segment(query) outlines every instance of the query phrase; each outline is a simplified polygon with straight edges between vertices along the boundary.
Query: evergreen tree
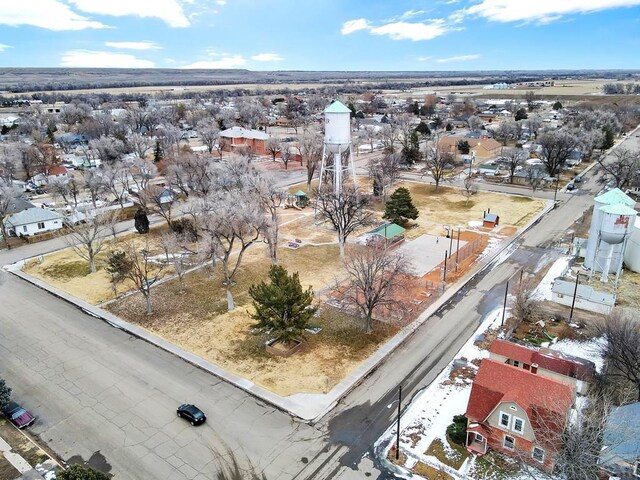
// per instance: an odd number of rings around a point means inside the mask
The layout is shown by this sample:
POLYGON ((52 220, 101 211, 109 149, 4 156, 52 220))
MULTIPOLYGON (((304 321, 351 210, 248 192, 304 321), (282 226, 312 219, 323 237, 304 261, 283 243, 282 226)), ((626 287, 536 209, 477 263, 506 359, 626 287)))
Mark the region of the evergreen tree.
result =
POLYGON ((295 340, 303 337, 303 332, 308 326, 310 320, 317 311, 317 307, 311 306, 314 299, 313 288, 303 290, 298 274, 289 275, 286 269, 278 265, 272 265, 269 274, 270 284, 264 282, 250 287, 249 294, 252 298, 255 311, 250 317, 258 322, 252 326, 259 331, 266 332, 275 337, 285 345, 295 340))
POLYGON ((400 187, 391 195, 385 206, 385 211, 383 218, 400 225, 406 224, 409 218, 414 220, 420 215, 417 209, 413 204, 409 190, 403 187, 400 187))
POLYGON ((521 108, 517 110, 515 116, 515 120, 518 121, 523 120, 528 118, 528 115, 525 108, 521 108))
POLYGON ((59 480, 109 480, 110 476, 86 466, 76 464, 72 466, 65 470, 58 471, 56 478, 59 480))
POLYGON ((159 141, 156 141, 156 144, 153 153, 154 157, 153 161, 156 163, 160 161, 164 158, 164 152, 162 146, 159 141))
POLYGON ((469 154, 471 148, 469 142, 466 140, 460 140, 457 145, 458 150, 463 154, 469 154))
POLYGON ((614 134, 610 127, 606 126, 605 125, 602 129, 602 130, 604 134, 604 138, 602 144, 602 150, 607 150, 614 146, 615 141, 614 134))
POLYGON ((557 111, 561 110, 563 107, 562 103, 560 101, 556 101, 553 106, 552 108, 557 111))
POLYGON ((5 380, 1 378, 0 379, 0 410, 6 406, 9 403, 12 389, 6 385, 5 380))
POLYGON ((430 135, 431 131, 427 124, 423 121, 422 121, 416 126, 415 131, 421 135, 426 137, 430 135))

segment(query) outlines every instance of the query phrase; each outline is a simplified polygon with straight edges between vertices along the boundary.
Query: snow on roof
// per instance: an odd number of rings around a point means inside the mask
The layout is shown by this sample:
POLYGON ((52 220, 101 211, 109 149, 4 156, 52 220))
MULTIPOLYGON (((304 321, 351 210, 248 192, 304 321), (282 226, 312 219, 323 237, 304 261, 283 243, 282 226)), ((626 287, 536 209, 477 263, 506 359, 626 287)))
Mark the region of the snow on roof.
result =
POLYGON ((53 220, 57 220, 63 218, 57 213, 46 209, 33 207, 35 208, 30 208, 9 216, 6 220, 7 225, 10 225, 14 227, 24 225, 53 220))
POLYGON ((266 140, 270 138, 268 134, 258 130, 251 130, 236 126, 225 130, 220 133, 220 137, 231 138, 245 138, 249 139, 266 140))
MULTIPOLYGON (((585 285, 578 285, 576 293, 576 297, 595 303, 611 306, 615 305, 615 296, 609 293, 594 290, 591 286, 585 285)), ((574 282, 570 282, 560 279, 556 279, 553 284, 552 291, 563 295, 572 296, 575 289, 575 285, 574 282)))
POLYGON ((336 100, 330 105, 325 109, 324 113, 351 113, 351 110, 341 102, 336 100))

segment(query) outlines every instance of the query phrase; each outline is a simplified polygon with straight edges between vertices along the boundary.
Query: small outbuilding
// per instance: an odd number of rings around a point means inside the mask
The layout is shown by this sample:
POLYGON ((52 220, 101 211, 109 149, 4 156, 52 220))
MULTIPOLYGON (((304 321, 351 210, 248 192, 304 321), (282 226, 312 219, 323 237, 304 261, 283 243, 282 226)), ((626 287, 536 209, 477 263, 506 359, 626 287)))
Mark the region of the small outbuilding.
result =
POLYGON ((303 208, 307 206, 309 202, 309 198, 306 192, 299 190, 294 194, 296 199, 296 204, 298 207, 303 208))
POLYGON ((406 229, 394 223, 386 223, 371 230, 366 234, 371 238, 380 239, 384 239, 386 242, 391 244, 403 241, 404 239, 404 233, 406 229))
POLYGON ((483 223, 483 227, 488 228, 493 228, 499 225, 499 215, 488 212, 484 213, 483 223))

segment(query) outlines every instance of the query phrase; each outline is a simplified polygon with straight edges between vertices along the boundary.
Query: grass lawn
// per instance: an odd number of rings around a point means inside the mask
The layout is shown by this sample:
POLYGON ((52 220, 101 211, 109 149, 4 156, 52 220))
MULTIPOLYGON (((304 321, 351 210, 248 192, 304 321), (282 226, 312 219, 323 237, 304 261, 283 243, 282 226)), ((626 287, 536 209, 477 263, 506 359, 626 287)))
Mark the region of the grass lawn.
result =
POLYGON ((520 467, 516 461, 508 457, 491 450, 483 456, 477 456, 474 463, 469 472, 469 476, 477 480, 507 480, 516 477, 520 471, 520 467))
MULTIPOLYGON (((317 335, 308 334, 302 350, 289 358, 274 357, 264 351, 264 342, 268 339, 251 333, 249 286, 266 278, 270 262, 260 247, 254 246, 248 250, 236 280, 234 295, 237 307, 233 312, 227 312, 225 292, 219 269, 211 277, 205 269, 193 272, 186 277, 186 291, 180 294, 177 280, 172 280, 153 288, 154 314, 150 318, 144 314, 144 302, 140 295, 132 295, 109 305, 108 309, 122 318, 137 324, 193 353, 281 395, 300 393, 326 393, 369 356, 387 339, 396 332, 395 328, 382 324, 377 325, 373 335, 362 334, 362 322, 328 308, 322 310, 320 317, 314 320, 323 330, 317 335)), ((317 291, 331 283, 340 266, 338 246, 304 246, 296 250, 281 249, 280 263, 290 271, 299 271, 301 282, 317 291)))
POLYGON ((441 439, 436 438, 429 446, 424 455, 430 455, 435 457, 443 463, 452 467, 457 470, 461 467, 464 462, 470 455, 464 447, 451 442, 447 438, 447 445, 444 444, 441 439))
POLYGON ((431 466, 425 464, 419 461, 413 468, 412 470, 415 474, 419 475, 424 478, 430 480, 453 480, 455 478, 445 472, 437 469, 431 466))
MULTIPOLYGON (((5 419, 0 419, 0 435, 12 448, 12 450, 20 455, 33 467, 49 458, 45 452, 31 442, 19 431, 5 419)), ((0 464, 0 479, 9 479, 18 477, 6 476, 2 476, 3 468, 2 462, 0 464)), ((1 461, 5 458, 0 456, 1 461)))
POLYGON ((0 479, 4 479, 11 480, 20 478, 20 472, 12 466, 10 462, 2 455, 0 455, 0 479))

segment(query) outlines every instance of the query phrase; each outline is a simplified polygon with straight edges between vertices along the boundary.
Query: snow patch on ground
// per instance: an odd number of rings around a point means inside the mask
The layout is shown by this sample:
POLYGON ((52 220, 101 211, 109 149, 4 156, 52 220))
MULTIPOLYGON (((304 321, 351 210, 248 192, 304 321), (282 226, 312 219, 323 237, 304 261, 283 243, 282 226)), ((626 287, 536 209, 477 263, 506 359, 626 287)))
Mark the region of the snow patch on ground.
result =
POLYGON ((597 371, 601 373, 603 371, 604 361, 602 357, 599 353, 603 342, 605 342, 604 338, 601 337, 584 342, 564 339, 552 344, 550 348, 566 354, 586 359, 591 361, 595 364, 597 371))
POLYGON ((568 269, 572 257, 568 256, 563 256, 554 262, 534 292, 535 297, 540 300, 552 300, 552 288, 554 280, 564 274, 568 269))

